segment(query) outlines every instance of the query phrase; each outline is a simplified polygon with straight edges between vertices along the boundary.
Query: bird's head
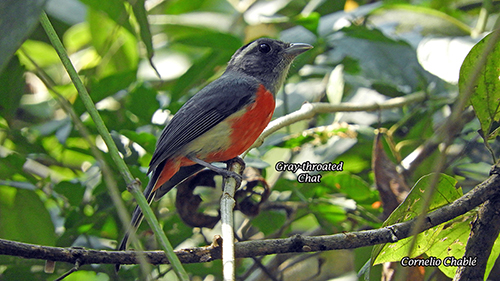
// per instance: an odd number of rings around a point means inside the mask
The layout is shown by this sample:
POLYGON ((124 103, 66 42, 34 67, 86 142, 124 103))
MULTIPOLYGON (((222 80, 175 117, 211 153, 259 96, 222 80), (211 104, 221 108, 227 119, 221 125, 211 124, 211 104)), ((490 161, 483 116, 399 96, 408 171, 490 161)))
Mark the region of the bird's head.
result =
POLYGON ((296 56, 312 48, 311 45, 303 43, 289 43, 267 38, 261 38, 249 43, 237 50, 230 60, 226 71, 234 71, 243 73, 251 76, 257 79, 270 91, 275 95, 282 85, 287 75, 290 66, 296 56))

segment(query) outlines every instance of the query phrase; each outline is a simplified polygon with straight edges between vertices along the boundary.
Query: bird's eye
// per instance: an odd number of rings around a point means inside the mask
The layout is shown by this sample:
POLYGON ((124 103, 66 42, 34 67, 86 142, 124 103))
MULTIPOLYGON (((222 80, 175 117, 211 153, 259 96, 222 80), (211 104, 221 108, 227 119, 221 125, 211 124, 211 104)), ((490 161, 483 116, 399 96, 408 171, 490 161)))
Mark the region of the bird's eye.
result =
POLYGON ((271 47, 267 44, 265 43, 263 43, 259 45, 259 51, 263 53, 267 53, 271 51, 271 47))

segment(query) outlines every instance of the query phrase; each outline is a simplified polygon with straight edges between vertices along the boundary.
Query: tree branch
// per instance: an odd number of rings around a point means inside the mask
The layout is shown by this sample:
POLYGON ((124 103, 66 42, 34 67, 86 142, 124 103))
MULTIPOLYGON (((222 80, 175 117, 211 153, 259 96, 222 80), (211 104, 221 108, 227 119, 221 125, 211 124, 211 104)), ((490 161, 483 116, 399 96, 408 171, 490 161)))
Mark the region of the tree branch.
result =
POLYGON ((500 231, 500 226, 498 223, 500 216, 498 211, 500 207, 500 197, 496 196, 484 203, 480 208, 478 214, 478 218, 473 223, 472 228, 465 252, 464 257, 472 257, 477 258, 476 266, 472 267, 469 266, 459 267, 453 280, 483 280, 490 254, 496 239, 500 231))
MULTIPOLYGON (((234 224, 233 213, 235 205, 235 193, 241 182, 232 177, 224 178, 224 183, 223 194, 221 200, 221 228, 223 240, 223 248, 222 252, 223 262, 223 276, 224 280, 235 280, 236 267, 234 245, 235 245, 234 230, 234 224)), ((227 163, 227 170, 242 175, 245 166, 243 160, 240 158, 235 158, 227 163)))
POLYGON ((350 112, 365 111, 367 112, 381 110, 397 108, 401 107, 405 105, 424 101, 427 95, 423 92, 416 92, 402 97, 398 97, 390 99, 382 103, 377 103, 362 105, 351 103, 334 104, 324 103, 304 103, 300 109, 284 116, 278 118, 270 122, 269 124, 252 146, 247 151, 253 148, 258 147, 263 143, 265 138, 282 128, 302 120, 309 119, 320 113, 350 112))
MULTIPOLYGON (((301 252, 311 252, 344 249, 350 249, 386 243, 391 243, 409 237, 416 221, 415 219, 379 229, 320 236, 302 236, 298 235, 283 239, 258 240, 235 243, 235 258, 243 258, 274 254, 301 252)), ((137 253, 133 251, 110 251, 88 250, 80 248, 64 248, 41 246, 0 239, 0 254, 27 258, 66 262, 74 264, 77 260, 82 264, 138 264, 137 253)), ((500 166, 494 166, 491 172, 491 176, 472 190, 455 201, 427 215, 420 230, 423 231, 462 215, 498 194, 500 189, 500 166)), ((204 247, 186 249, 175 251, 182 263, 195 263, 206 262, 221 259, 221 238, 217 237, 211 245, 204 247)), ((143 253, 151 264, 164 264, 169 262, 163 251, 147 251, 143 253)))

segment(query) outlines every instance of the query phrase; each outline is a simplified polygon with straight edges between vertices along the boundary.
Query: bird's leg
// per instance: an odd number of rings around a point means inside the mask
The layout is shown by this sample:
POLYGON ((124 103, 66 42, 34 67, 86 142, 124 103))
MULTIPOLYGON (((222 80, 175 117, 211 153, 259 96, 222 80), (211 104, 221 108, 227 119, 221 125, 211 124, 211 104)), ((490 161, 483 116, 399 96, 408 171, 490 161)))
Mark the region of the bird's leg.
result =
POLYGON ((244 161, 241 157, 237 156, 237 157, 231 159, 224 162, 225 163, 228 165, 231 165, 232 162, 237 162, 243 167, 243 171, 245 169, 246 165, 244 161))
MULTIPOLYGON (((235 179, 238 187, 239 185, 240 187, 242 180, 242 175, 238 174, 238 173, 221 168, 215 166, 196 157, 192 155, 187 155, 186 158, 215 172, 216 172, 224 177, 231 177, 235 179)), ((242 159, 238 157, 237 157, 227 161, 236 161, 243 162, 244 167, 244 163, 242 159)))
MULTIPOLYGON (((236 157, 226 161, 223 162, 226 163, 228 172, 229 171, 234 170, 233 164, 238 164, 242 167, 241 168, 240 172, 242 175, 246 165, 242 158, 238 157, 236 157)), ((238 189, 241 185, 241 179, 242 178, 238 179, 235 178, 236 182, 235 189, 238 189)), ((225 191, 225 181, 223 181, 222 189, 225 191)), ((232 172, 237 174, 241 177, 242 177, 243 176, 236 172, 232 172)), ((234 197, 234 194, 231 196, 234 197)))

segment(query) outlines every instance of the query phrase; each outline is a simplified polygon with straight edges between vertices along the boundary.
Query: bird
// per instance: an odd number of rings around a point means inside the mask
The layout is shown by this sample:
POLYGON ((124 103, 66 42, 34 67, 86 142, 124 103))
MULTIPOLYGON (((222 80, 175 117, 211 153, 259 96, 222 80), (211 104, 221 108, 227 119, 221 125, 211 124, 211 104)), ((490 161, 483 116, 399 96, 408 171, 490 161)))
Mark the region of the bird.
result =
MULTIPOLYGON (((275 108, 275 97, 285 80, 293 60, 300 54, 312 48, 312 45, 304 43, 288 43, 268 38, 260 38, 245 45, 238 49, 231 58, 223 74, 198 92, 183 105, 164 128, 157 142, 149 167, 150 180, 143 194, 150 205, 154 198, 158 200, 174 187, 203 168, 208 168, 224 176, 241 177, 237 174, 210 164, 214 162, 223 162, 236 158, 251 146, 269 123, 275 108)), ((127 249, 129 234, 138 228, 143 218, 142 210, 137 205, 133 213, 130 226, 117 249, 122 250, 127 249)))

